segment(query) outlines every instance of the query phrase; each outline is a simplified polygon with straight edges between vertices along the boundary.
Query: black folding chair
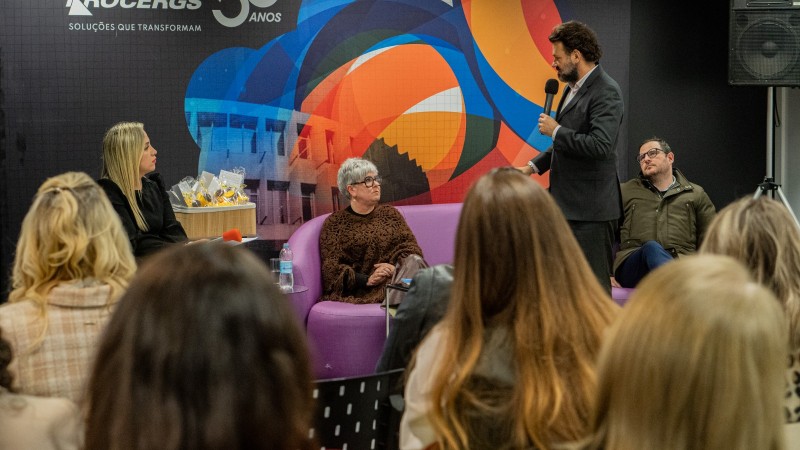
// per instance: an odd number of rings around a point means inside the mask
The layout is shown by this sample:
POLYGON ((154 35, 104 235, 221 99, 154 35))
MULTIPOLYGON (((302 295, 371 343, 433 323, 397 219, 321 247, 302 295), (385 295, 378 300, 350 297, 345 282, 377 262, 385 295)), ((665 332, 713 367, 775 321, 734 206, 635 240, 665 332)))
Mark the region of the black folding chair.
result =
POLYGON ((396 369, 391 371, 363 376, 322 380, 316 381, 313 394, 317 403, 315 423, 310 435, 316 439, 321 449, 362 450, 394 450, 400 447, 398 441, 400 419, 404 408, 402 378, 404 369, 396 369))

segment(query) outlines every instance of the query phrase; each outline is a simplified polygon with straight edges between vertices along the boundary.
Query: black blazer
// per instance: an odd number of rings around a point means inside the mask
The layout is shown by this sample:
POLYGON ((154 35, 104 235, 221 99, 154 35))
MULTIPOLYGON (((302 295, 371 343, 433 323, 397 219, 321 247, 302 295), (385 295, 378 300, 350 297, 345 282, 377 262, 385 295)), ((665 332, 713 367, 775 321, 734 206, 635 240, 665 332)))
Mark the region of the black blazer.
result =
POLYGON ((143 231, 138 228, 133 211, 122 191, 112 180, 105 178, 97 180, 98 184, 102 187, 117 213, 130 240, 132 250, 137 259, 149 255, 169 244, 187 241, 187 236, 181 224, 177 221, 160 174, 152 173, 142 178, 142 187, 141 196, 136 199, 149 227, 149 231, 143 231))
POLYGON ((568 220, 583 221, 603 221, 616 220, 622 215, 620 187, 617 171, 617 156, 616 145, 624 109, 621 91, 618 84, 598 66, 590 75, 567 106, 562 109, 563 103, 570 89, 567 85, 558 107, 556 118, 561 127, 556 134, 552 146, 532 160, 541 174, 550 169, 550 192, 568 220))

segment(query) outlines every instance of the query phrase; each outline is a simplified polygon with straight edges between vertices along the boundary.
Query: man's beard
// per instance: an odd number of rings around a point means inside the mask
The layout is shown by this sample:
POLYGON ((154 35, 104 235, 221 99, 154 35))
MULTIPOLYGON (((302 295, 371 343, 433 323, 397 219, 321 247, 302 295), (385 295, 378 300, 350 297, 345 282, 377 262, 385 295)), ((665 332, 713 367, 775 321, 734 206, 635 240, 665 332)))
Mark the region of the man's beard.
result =
POLYGON ((570 84, 572 84, 578 81, 578 72, 576 66, 572 65, 569 70, 562 70, 559 75, 559 79, 563 82, 570 84))

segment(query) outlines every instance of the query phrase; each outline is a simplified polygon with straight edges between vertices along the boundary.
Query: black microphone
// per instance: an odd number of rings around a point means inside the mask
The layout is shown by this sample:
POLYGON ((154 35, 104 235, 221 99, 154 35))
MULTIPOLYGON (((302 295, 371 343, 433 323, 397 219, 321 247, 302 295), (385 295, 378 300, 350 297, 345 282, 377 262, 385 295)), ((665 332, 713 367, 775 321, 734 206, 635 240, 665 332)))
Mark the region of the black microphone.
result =
POLYGON ((545 89, 546 97, 544 107, 544 114, 549 116, 551 112, 554 95, 558 92, 559 86, 559 82, 555 79, 548 79, 545 85, 545 89))

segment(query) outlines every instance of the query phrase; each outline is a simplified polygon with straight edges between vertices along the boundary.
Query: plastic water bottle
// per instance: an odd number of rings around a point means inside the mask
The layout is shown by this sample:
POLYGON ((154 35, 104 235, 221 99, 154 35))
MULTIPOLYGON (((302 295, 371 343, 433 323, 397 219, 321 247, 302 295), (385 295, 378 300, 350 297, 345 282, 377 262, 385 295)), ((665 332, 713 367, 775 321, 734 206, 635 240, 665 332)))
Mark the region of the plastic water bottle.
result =
POLYGON ((294 283, 293 274, 293 253, 288 243, 284 243, 279 255, 280 262, 279 287, 285 292, 292 292, 294 283))

